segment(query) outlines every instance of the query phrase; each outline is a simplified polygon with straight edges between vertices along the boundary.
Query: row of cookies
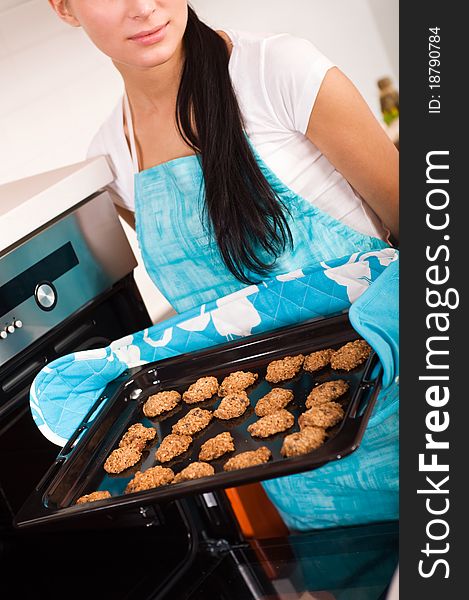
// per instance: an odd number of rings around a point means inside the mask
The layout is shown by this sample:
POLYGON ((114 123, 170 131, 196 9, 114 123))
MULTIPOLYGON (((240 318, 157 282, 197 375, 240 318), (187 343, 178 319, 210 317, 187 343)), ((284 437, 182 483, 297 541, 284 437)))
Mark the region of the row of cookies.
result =
POLYGON ((329 348, 313 352, 305 356, 301 354, 293 356, 287 356, 281 359, 272 361, 267 367, 265 380, 271 383, 279 383, 293 378, 300 372, 301 368, 308 372, 316 372, 328 366, 335 370, 340 370, 349 371, 361 365, 369 356, 371 352, 371 348, 365 340, 359 339, 341 346, 337 351, 329 348))
MULTIPOLYGON (((222 418, 233 418, 242 414, 242 407, 247 408, 247 394, 241 393, 247 388, 254 384, 258 378, 258 374, 245 371, 237 371, 226 376, 220 385, 216 377, 210 376, 200 378, 187 389, 182 395, 175 390, 165 391, 150 396, 143 406, 144 415, 152 419, 175 408, 181 400, 188 404, 199 403, 210 399, 216 394, 223 398, 228 397, 227 402, 221 403, 215 416, 222 418), (238 415, 234 415, 236 411, 241 411, 238 415)), ((273 361, 268 365, 265 379, 270 383, 277 383, 291 379, 297 375, 301 368, 308 372, 315 372, 324 368, 329 365, 333 368, 348 371, 362 364, 370 356, 371 348, 366 341, 359 339, 344 345, 337 350, 327 349, 316 351, 305 356, 301 354, 273 361)))
MULTIPOLYGON (((164 485, 180 483, 215 475, 215 468, 207 462, 201 461, 191 463, 177 474, 169 467, 163 467, 158 465, 143 472, 138 471, 126 487, 125 493, 128 494, 155 488, 164 485)), ((225 463, 223 467, 225 471, 230 471, 257 465, 267 462, 271 457, 271 453, 269 449, 265 447, 261 447, 256 450, 244 452, 232 457, 225 463)), ((216 437, 219 437, 230 433, 224 432, 216 437)), ((214 438, 208 442, 215 440, 214 438)))
MULTIPOLYGON (((235 450, 233 438, 229 432, 222 433, 206 441, 201 447, 199 454, 199 461, 192 463, 176 474, 169 468, 157 465, 144 471, 138 471, 129 482, 125 490, 126 494, 149 489, 172 483, 178 483, 212 475, 216 472, 209 462, 235 450)), ((269 460, 271 456, 270 450, 264 446, 254 451, 243 452, 227 460, 223 468, 226 472, 260 464, 269 460)), ((108 491, 96 491, 79 498, 76 503, 80 504, 112 497, 108 491)), ((136 432, 137 428, 134 424, 122 438, 128 438, 136 432)), ((144 433, 140 428, 147 429, 138 424, 139 433, 144 433)), ((115 458, 112 465, 116 462, 115 458)))
POLYGON ((161 415, 175 408, 182 400, 187 404, 196 404, 210 399, 216 394, 223 398, 228 397, 226 404, 222 402, 219 408, 219 413, 215 415, 221 418, 234 418, 234 416, 225 416, 231 414, 230 403, 239 404, 238 411, 242 405, 246 403, 247 394, 232 397, 232 394, 237 394, 244 391, 248 387, 254 384, 258 377, 256 373, 238 371, 226 376, 220 385, 216 377, 210 376, 200 378, 194 383, 181 395, 178 391, 172 390, 160 392, 149 397, 143 406, 143 412, 146 417, 153 418, 161 415))

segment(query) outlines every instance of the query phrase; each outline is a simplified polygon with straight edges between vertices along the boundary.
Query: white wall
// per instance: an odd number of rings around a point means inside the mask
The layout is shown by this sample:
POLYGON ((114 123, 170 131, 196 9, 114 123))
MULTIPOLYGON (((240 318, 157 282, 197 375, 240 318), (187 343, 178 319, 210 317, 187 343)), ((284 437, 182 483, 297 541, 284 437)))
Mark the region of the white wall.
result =
MULTIPOLYGON (((91 137, 117 101, 122 91, 121 79, 109 60, 96 50, 81 31, 67 26, 56 17, 45 0, 0 0, 0 184, 83 160, 91 137)), ((207 22, 213 26, 272 32, 286 31, 310 39, 354 81, 378 117, 379 109, 376 81, 385 74, 397 79, 389 53, 389 44, 385 44, 381 33, 385 19, 378 28, 375 11, 370 10, 370 4, 381 0, 244 0, 193 0, 191 4, 207 22)), ((136 278, 152 318, 156 321, 166 317, 171 309, 151 283, 143 268, 133 232, 125 228, 140 264, 136 272, 136 278)))
POLYGON ((399 0, 367 0, 371 12, 375 20, 378 31, 386 51, 389 60, 393 68, 396 77, 395 81, 396 87, 398 87, 399 67, 399 0))
MULTIPOLYGON (((190 0, 190 4, 207 23, 216 28, 230 27, 235 29, 277 32, 289 32, 295 35, 309 39, 353 80, 377 116, 379 116, 379 98, 377 90, 377 80, 384 76, 391 76, 395 81, 397 75, 390 60, 374 15, 369 5, 382 0, 236 0, 190 0)), ((398 0, 389 0, 390 5, 397 11, 398 0)), ((391 9, 386 8, 387 16, 391 9)))
POLYGON ((18 6, 25 3, 29 1, 30 0, 0 0, 0 11, 9 9, 10 8, 18 6))
POLYGON ((109 60, 96 50, 81 31, 67 26, 58 19, 49 7, 47 0, 31 0, 0 14, 0 183, 15 179, 82 160, 91 137, 121 91, 121 82, 109 60))

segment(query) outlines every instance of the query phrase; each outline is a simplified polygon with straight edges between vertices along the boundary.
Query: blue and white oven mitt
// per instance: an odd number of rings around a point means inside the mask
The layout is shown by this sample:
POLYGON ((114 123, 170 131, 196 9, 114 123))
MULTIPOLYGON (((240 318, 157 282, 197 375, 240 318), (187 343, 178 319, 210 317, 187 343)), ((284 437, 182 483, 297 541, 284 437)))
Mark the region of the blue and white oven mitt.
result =
POLYGON ((353 328, 377 351, 383 366, 383 386, 360 448, 350 456, 308 473, 289 476, 264 482, 263 486, 291 529, 308 529, 340 524, 397 518, 398 496, 398 307, 399 255, 397 249, 387 248, 379 251, 358 253, 331 261, 316 264, 244 289, 176 316, 146 329, 120 339, 103 348, 72 353, 54 361, 40 371, 31 385, 30 404, 34 421, 44 436, 57 445, 63 446, 101 395, 106 386, 127 369, 277 328, 348 311, 353 328), (378 440, 367 441, 374 429, 378 440), (381 469, 384 455, 386 469, 381 469))

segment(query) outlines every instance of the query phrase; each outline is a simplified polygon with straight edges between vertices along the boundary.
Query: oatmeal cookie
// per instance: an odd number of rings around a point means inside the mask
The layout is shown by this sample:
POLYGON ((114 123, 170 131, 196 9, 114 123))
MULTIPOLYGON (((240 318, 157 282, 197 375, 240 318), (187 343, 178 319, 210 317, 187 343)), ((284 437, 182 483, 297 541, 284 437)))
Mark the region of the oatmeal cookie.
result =
POLYGON ((280 388, 273 388, 269 393, 259 399, 255 407, 255 412, 257 416, 262 417, 286 407, 293 399, 293 393, 291 390, 280 388))
POLYGON ((171 391, 166 391, 160 392, 149 397, 143 407, 143 413, 150 418, 158 416, 175 408, 182 398, 178 391, 173 390, 171 391))
POLYGON ((127 485, 125 490, 125 494, 133 493, 151 489, 165 485, 170 484, 174 478, 174 472, 169 468, 159 466, 155 466, 144 471, 138 471, 133 478, 127 485))
POLYGON ((238 392, 230 393, 223 398, 218 407, 213 413, 214 416, 220 419, 227 420, 238 417, 245 413, 246 409, 250 406, 250 401, 245 391, 238 392))
POLYGON ((141 450, 132 446, 123 446, 125 447, 120 447, 111 452, 111 453, 104 463, 104 468, 106 472, 113 474, 119 473, 136 464, 141 458, 142 454, 141 450))
POLYGON ((340 404, 331 401, 316 405, 311 408, 300 415, 298 421, 300 429, 313 426, 327 429, 327 428, 332 427, 343 419, 344 415, 344 411, 340 404))
POLYGON ((303 365, 304 359, 304 355, 300 354, 295 356, 287 356, 282 359, 272 361, 267 367, 266 377, 265 378, 268 382, 275 383, 291 379, 297 375, 303 365))
POLYGON ((287 457, 297 456, 305 454, 321 446, 324 442, 326 436, 324 428, 314 427, 305 427, 300 432, 296 432, 285 436, 282 446, 281 451, 282 456, 287 457))
POLYGON ((204 462, 195 462, 190 464, 185 468, 177 474, 176 474, 172 483, 175 484, 181 482, 187 481, 209 476, 214 475, 215 471, 213 467, 209 464, 204 462))
POLYGON ((315 372, 322 369, 331 363, 330 361, 335 351, 332 349, 324 349, 312 353, 306 356, 303 365, 303 370, 310 372, 315 372))
POLYGON ((193 408, 172 427, 172 432, 176 434, 185 435, 192 435, 208 426, 213 417, 213 412, 199 408, 193 408))
POLYGON ((268 462, 272 455, 270 450, 266 447, 263 446, 254 451, 247 451, 234 456, 227 461, 223 467, 225 471, 230 471, 258 465, 268 462))
POLYGON ((130 427, 119 442, 119 447, 131 446, 141 451, 142 451, 148 442, 156 438, 156 429, 152 428, 145 428, 141 423, 136 423, 130 427))
POLYGON ((218 458, 228 452, 234 451, 234 441, 230 432, 224 432, 208 440, 201 446, 199 454, 199 461, 209 461, 218 458))
POLYGON ((332 381, 328 381, 313 388, 309 394, 305 402, 306 408, 312 408, 313 405, 322 404, 322 403, 336 400, 348 391, 349 387, 348 383, 341 379, 332 381))
POLYGON ((242 391, 254 384, 258 377, 256 373, 240 371, 236 371, 224 378, 219 388, 218 392, 219 396, 223 397, 231 393, 242 391))
POLYGON ((81 497, 77 499, 76 504, 81 504, 100 500, 110 498, 111 496, 110 492, 108 491, 96 491, 89 494, 82 496, 81 497))
POLYGON ((210 399, 218 390, 218 380, 214 377, 210 376, 201 378, 200 378, 187 389, 183 394, 183 400, 188 404, 200 402, 210 399))
POLYGON ((168 434, 162 441, 155 454, 155 458, 161 463, 168 462, 186 451, 192 442, 192 437, 188 435, 184 435, 168 434))
POLYGON ((254 437, 259 437, 263 438, 268 437, 276 433, 284 431, 293 426, 294 422, 294 416, 288 411, 284 409, 280 409, 280 410, 262 417, 247 427, 249 432, 254 437))
POLYGON ((336 351, 331 358, 331 367, 334 369, 339 369, 347 371, 354 369, 365 361, 369 356, 372 350, 368 343, 364 340, 360 339, 347 343, 336 351))

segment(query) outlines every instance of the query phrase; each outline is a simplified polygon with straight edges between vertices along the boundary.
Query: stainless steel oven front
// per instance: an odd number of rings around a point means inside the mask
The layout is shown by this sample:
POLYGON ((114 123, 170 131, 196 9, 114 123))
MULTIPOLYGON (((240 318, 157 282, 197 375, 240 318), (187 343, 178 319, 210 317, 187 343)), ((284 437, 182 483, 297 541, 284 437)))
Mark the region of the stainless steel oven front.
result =
POLYGON ((29 390, 32 380, 42 367, 58 357, 74 351, 105 346, 113 340, 150 325, 151 321, 133 277, 133 271, 137 262, 108 193, 100 191, 40 230, 0 254, 0 452, 2 457, 0 469, 0 516, 5 527, 56 456, 59 448, 43 437, 34 424, 29 408, 29 390))

